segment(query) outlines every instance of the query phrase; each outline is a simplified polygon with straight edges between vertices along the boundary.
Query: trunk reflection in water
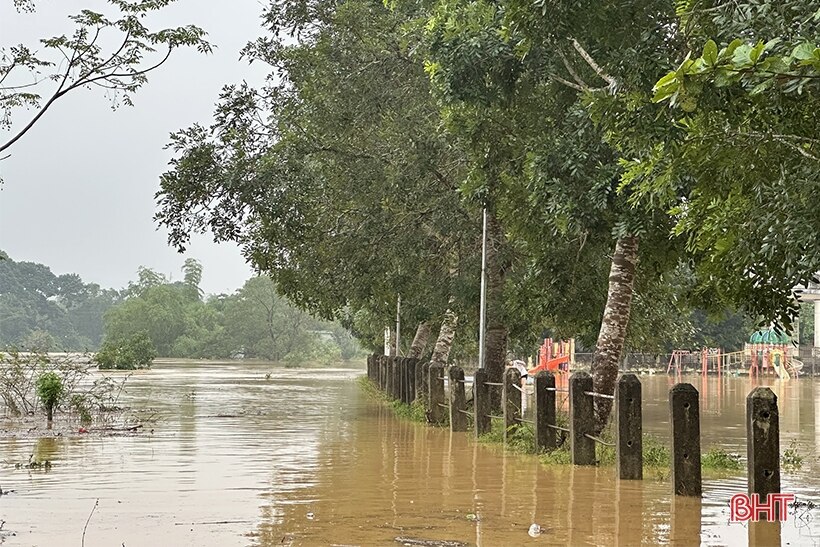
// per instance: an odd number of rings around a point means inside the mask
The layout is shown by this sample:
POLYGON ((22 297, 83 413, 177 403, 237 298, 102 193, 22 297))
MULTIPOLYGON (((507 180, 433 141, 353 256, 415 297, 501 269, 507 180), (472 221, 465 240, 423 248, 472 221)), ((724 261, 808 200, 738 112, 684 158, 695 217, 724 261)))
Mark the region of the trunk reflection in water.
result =
MULTIPOLYGON (((670 483, 648 477, 643 481, 616 481, 614 468, 543 467, 535 458, 509 455, 496 448, 476 444, 469 435, 396 420, 387 409, 365 396, 353 382, 359 371, 276 369, 267 381, 268 367, 242 364, 165 364, 130 378, 126 404, 153 409, 162 417, 153 435, 102 438, 82 437, 35 440, 0 438, 0 461, 24 461, 35 451, 55 463, 49 473, 3 466, 1 487, 17 491, 0 499, 4 529, 18 533, 3 545, 56 545, 78 541, 95 498, 101 500, 86 533, 86 545, 391 545, 397 536, 487 546, 537 543, 583 545, 695 544, 724 545, 818 544, 820 519, 804 523, 793 518, 781 525, 729 525, 728 502, 732 494, 746 491, 745 475, 704 480, 704 499, 673 499, 670 483), (543 528, 538 539, 526 534, 534 522, 543 528)), ((779 397, 783 450, 795 438, 806 457, 802 470, 783 473, 783 491, 817 501, 820 484, 817 448, 820 420, 820 383, 805 379, 782 384, 765 379, 779 397)), ((745 456, 745 397, 752 387, 748 379, 686 378, 701 391, 703 448, 719 445, 745 456)), ((673 380, 665 376, 643 377, 644 429, 668 441, 667 392, 673 380)))

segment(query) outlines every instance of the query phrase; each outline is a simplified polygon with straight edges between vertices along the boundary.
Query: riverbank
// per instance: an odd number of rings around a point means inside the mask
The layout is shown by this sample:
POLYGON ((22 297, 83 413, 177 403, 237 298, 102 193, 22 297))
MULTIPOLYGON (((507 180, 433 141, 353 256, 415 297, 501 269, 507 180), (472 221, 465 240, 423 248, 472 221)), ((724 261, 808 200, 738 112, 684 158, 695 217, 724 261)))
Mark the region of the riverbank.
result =
MULTIPOLYGON (((533 427, 525 422, 512 427, 505 441, 503 420, 492 418, 490 432, 477 437, 479 443, 515 454, 534 457, 544 466, 571 465, 569 443, 563 435, 559 445, 555 450, 538 453, 535 449, 535 440, 533 427)), ((709 446, 702 450, 701 461, 703 479, 712 479, 744 476, 745 470, 744 458, 740 453, 730 451, 721 446, 709 446)), ((644 432, 642 440, 643 452, 643 474, 646 479, 668 481, 670 474, 670 449, 658 435, 644 432)), ((417 400, 411 405, 392 399, 378 388, 375 383, 365 375, 356 380, 362 390, 391 409, 397 417, 419 423, 429 424, 423 403, 417 400)), ((613 445, 615 438, 611 421, 599 437, 607 444, 596 443, 596 466, 601 467, 615 467, 616 453, 613 445)), ((795 442, 784 450, 784 471, 800 471, 804 458, 799 453, 795 442)), ((566 428, 568 424, 568 413, 559 410, 556 414, 556 425, 566 428)), ((472 416, 470 416, 467 435, 472 436, 472 416)), ((438 427, 448 427, 447 422, 438 427)))

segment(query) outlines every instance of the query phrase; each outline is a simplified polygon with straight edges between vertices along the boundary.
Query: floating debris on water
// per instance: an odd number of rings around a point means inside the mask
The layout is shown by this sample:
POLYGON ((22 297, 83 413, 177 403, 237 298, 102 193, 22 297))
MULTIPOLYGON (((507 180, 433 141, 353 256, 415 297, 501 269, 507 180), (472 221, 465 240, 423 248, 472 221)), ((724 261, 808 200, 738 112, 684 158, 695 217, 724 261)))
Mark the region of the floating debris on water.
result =
POLYGON ((463 542, 448 540, 430 540, 417 538, 401 537, 396 537, 395 541, 404 545, 411 546, 436 547, 466 547, 469 545, 463 542))

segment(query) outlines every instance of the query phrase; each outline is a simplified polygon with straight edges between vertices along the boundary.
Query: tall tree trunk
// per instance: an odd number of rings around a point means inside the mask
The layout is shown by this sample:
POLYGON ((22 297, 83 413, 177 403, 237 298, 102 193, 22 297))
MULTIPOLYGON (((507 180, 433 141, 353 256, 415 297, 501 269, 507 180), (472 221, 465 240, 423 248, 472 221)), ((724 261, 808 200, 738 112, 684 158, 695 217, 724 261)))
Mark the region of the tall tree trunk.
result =
MULTIPOLYGON (((446 365, 448 361, 457 325, 458 319, 457 315, 449 308, 445 312, 440 331, 434 349, 431 360, 432 362, 437 364, 446 365)), ((452 305, 454 299, 452 296, 449 303, 452 305)))
POLYGON ((428 322, 419 323, 413 340, 410 349, 408 357, 417 359, 421 357, 425 350, 431 333, 431 328, 428 322))
MULTIPOLYGON (((503 250, 506 241, 502 226, 494 213, 488 211, 487 231, 488 231, 486 272, 487 278, 486 293, 487 305, 485 347, 485 368, 490 382, 497 383, 502 383, 505 368, 508 336, 504 306, 504 287, 507 270, 507 265, 503 250)), ((501 407, 501 387, 493 386, 490 390, 490 399, 491 409, 498 411, 501 407)))
MULTIPOLYGON (((638 239, 632 235, 618 239, 612 259, 609 280, 607 300, 593 360, 592 371, 594 392, 613 395, 629 321, 635 275, 638 258, 638 239)), ((610 399, 595 397, 596 432, 600 433, 606 425, 614 402, 610 399)))

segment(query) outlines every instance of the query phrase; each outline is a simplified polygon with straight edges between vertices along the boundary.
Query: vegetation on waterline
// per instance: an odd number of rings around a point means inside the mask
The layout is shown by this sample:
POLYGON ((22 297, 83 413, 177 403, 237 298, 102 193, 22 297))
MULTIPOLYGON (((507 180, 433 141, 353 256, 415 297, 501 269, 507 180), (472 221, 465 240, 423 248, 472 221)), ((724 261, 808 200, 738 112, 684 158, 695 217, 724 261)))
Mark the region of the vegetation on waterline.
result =
POLYGON ((64 387, 61 378, 53 371, 49 371, 43 373, 38 376, 35 384, 37 395, 42 403, 46 413, 48 422, 53 422, 53 412, 63 395, 64 387))
POLYGON ((64 413, 69 420, 75 419, 84 424, 95 422, 107 424, 121 414, 122 409, 118 403, 127 378, 117 380, 94 373, 91 365, 77 362, 76 357, 55 357, 40 353, 0 352, 0 407, 11 417, 19 418, 35 415, 42 406, 50 422, 57 413, 64 413))
POLYGON ((98 364, 100 369, 132 370, 145 368, 149 368, 152 362, 157 356, 157 350, 147 333, 140 332, 123 339, 117 340, 107 339, 96 354, 93 360, 98 364))
MULTIPOLYGON (((503 446, 503 448, 517 454, 535 454, 535 439, 532 425, 525 423, 511 427, 505 445, 503 422, 499 419, 493 419, 490 432, 479 437, 479 442, 503 446)), ((643 453, 644 475, 664 480, 668 478, 671 459, 669 448, 652 434, 643 433, 643 453)), ((702 454, 701 463, 703 472, 708 475, 719 475, 743 470, 743 464, 739 456, 728 452, 719 447, 713 447, 702 454)), ((570 446, 565 432, 559 432, 559 447, 554 450, 537 454, 539 461, 546 465, 564 465, 571 464, 570 446)), ((597 464, 603 466, 614 466, 616 462, 616 454, 615 447, 596 443, 596 452, 597 464)), ((614 435, 611 423, 601 434, 600 438, 608 443, 614 443, 614 435)), ((557 425, 567 428, 568 418, 565 413, 559 412, 556 418, 557 425)))
POLYGON ((397 400, 390 398, 387 394, 382 391, 365 375, 357 377, 356 381, 360 388, 371 397, 385 404, 400 418, 419 423, 427 423, 427 418, 426 411, 422 402, 417 400, 409 405, 397 400))

